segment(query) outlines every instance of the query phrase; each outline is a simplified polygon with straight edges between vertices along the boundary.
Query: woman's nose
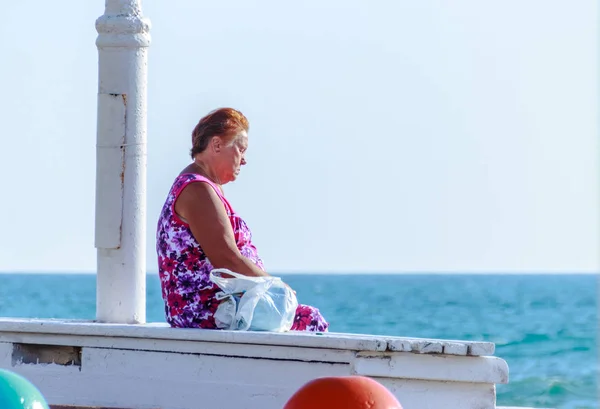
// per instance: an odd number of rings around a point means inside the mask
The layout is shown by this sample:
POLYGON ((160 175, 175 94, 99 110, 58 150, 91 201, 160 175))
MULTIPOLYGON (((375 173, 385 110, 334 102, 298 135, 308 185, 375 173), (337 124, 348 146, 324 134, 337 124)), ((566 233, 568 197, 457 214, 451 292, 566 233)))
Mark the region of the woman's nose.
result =
POLYGON ((241 163, 241 165, 245 165, 247 163, 245 158, 242 158, 241 163))

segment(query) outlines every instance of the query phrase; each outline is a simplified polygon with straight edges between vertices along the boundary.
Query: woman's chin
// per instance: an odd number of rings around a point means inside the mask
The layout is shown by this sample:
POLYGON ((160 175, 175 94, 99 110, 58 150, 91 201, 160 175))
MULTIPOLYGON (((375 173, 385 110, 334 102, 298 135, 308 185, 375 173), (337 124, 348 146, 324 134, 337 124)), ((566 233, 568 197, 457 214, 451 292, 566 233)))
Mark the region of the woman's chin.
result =
POLYGON ((239 173, 235 173, 233 174, 232 174, 230 178, 228 178, 226 183, 232 182, 236 181, 237 177, 238 179, 239 173))

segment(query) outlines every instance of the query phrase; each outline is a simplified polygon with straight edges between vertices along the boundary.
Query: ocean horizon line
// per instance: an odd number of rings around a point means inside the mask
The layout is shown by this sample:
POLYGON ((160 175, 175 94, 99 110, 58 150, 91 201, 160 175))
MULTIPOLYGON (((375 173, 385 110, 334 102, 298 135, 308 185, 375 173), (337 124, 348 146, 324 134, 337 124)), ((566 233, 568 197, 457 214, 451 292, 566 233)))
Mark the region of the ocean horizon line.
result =
MULTIPOLYGON (((288 275, 334 275, 338 276, 343 275, 475 275, 576 275, 600 275, 600 271, 570 271, 566 270, 556 271, 530 270, 518 271, 486 270, 476 271, 474 270, 468 271, 455 270, 425 271, 345 271, 340 270, 320 271, 316 270, 308 271, 286 270, 288 271, 273 271, 270 275, 288 275)), ((97 271, 59 270, 0 270, 0 275, 81 275, 96 275, 97 271)), ((146 276, 158 275, 158 272, 154 270, 146 271, 146 276)))

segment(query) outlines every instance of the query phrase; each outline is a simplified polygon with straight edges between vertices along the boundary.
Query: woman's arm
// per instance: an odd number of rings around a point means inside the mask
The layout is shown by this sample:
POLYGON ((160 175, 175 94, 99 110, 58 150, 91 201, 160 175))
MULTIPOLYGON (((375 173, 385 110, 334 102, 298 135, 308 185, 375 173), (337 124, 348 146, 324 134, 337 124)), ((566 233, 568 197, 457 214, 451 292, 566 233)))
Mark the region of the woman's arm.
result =
POLYGON ((193 235, 212 264, 216 268, 224 268, 237 273, 249 276, 268 276, 268 274, 258 267, 251 261, 240 253, 236 244, 233 230, 222 201, 212 187, 206 183, 191 183, 182 190, 175 204, 175 210, 177 214, 188 222, 193 235))

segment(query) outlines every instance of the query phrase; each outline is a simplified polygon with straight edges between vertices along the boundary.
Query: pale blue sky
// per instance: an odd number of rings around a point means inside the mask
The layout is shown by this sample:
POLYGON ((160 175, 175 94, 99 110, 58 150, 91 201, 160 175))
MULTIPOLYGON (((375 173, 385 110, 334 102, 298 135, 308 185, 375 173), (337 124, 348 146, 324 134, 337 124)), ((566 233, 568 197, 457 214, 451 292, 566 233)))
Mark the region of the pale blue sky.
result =
MULTIPOLYGON (((152 20, 152 45, 149 51, 148 170, 148 269, 155 272, 154 229, 158 213, 175 174, 188 163, 190 132, 199 118, 213 108, 230 105, 243 111, 251 121, 249 163, 236 183, 226 186, 226 195, 252 228, 255 240, 269 272, 379 272, 597 271, 599 258, 597 9, 596 1, 514 0, 501 2, 421 0, 309 0, 291 4, 275 0, 251 1, 144 0, 144 14, 152 20)), ((94 220, 97 60, 95 19, 103 13, 103 0, 37 1, 3 3, 0 48, 0 96, 2 148, 0 152, 2 233, 0 237, 0 271, 95 271, 94 220)))

